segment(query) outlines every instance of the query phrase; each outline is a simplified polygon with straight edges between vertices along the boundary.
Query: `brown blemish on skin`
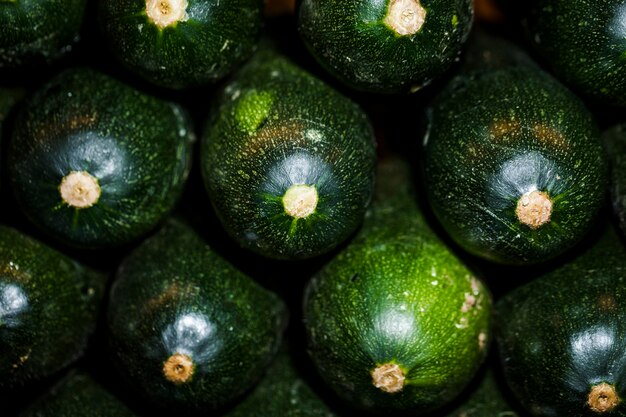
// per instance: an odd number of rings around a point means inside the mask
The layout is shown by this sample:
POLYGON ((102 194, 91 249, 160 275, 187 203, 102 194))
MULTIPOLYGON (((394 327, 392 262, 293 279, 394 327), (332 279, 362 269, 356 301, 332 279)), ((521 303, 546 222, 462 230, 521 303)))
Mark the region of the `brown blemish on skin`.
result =
POLYGON ((602 311, 615 311, 617 307, 617 304, 614 296, 610 294, 603 294, 598 297, 598 305, 602 311))
POLYGON ((535 190, 526 193, 519 198, 516 209, 516 214, 520 222, 528 226, 532 229, 536 229, 550 221, 552 209, 552 202, 547 193, 535 190))
POLYGON ((612 411, 620 402, 620 399, 616 391, 614 386, 603 382, 592 387, 589 393, 587 404, 592 411, 599 413, 604 413, 612 411))
POLYGON ((164 362, 163 369, 163 373, 166 379, 171 382, 178 385, 186 382, 190 380, 194 374, 195 366, 192 360, 188 355, 177 353, 175 353, 164 362))
POLYGON ((510 135, 514 136, 518 135, 521 131, 521 125, 519 121, 515 120, 496 120, 490 125, 489 130, 490 137, 494 140, 501 141, 507 139, 510 135))
POLYGON ((567 148, 567 141, 562 133, 548 126, 541 124, 536 124, 533 128, 533 132, 535 136, 538 140, 542 142, 550 145, 556 148, 567 148))
POLYGON ((392 393, 400 392, 403 388, 405 381, 405 376, 403 371, 397 364, 391 363, 387 363, 377 367, 371 371, 372 380, 375 387, 380 389, 385 392, 392 393))
POLYGON ((412 35, 420 31, 425 22, 426 16, 426 9, 421 5, 419 0, 391 0, 388 7, 387 14, 383 22, 388 27, 399 35, 401 36, 412 35))
POLYGON ((461 310, 462 313, 465 313, 469 312, 472 308, 476 306, 477 302, 477 298, 473 295, 468 293, 465 293, 465 297, 461 310))
POLYGON ((28 360, 30 355, 32 351, 30 348, 26 354, 21 356, 18 358, 18 362, 13 364, 12 365, 13 368, 16 369, 21 366, 28 360))
POLYGON ((478 336, 478 340, 479 350, 484 350, 487 344, 487 336, 485 332, 481 332, 478 336))

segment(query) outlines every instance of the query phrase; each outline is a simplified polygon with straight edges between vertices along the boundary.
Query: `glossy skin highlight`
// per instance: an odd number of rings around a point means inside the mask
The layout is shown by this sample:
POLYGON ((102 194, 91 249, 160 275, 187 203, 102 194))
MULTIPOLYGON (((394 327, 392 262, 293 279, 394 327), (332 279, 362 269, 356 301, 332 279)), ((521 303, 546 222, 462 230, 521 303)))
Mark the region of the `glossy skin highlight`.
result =
POLYGON ((86 347, 88 337, 95 328, 97 314, 104 291, 105 277, 87 269, 53 249, 11 228, 0 226, 0 388, 17 388, 52 374, 66 366, 78 358, 86 347))
POLYGON ((193 412, 217 409, 241 395, 257 382, 277 351, 287 319, 286 307, 276 295, 264 289, 217 255, 187 226, 175 221, 170 221, 124 260, 112 288, 108 318, 112 354, 118 370, 144 398, 175 410, 193 412), (183 366, 175 379, 170 373, 177 364, 183 366))
MULTIPOLYGON (((591 115, 580 100, 554 79, 536 66, 504 61, 494 67, 467 71, 453 79, 429 110, 429 128, 424 140, 424 181, 433 211, 450 236, 467 251, 491 261, 507 264, 525 264, 541 262, 556 256, 576 244, 589 229, 604 201, 607 178, 607 163, 600 143, 599 132, 591 115), (549 221, 525 223, 517 214, 518 203, 523 196, 534 193, 549 196, 549 221)), ((508 55, 508 50, 496 49, 490 52, 494 55, 508 55)), ((548 204, 542 204, 540 212, 546 220, 548 204)), ((512 54, 519 53, 511 45, 512 54)))
POLYGON ((26 107, 16 122, 8 151, 8 166, 17 200, 25 214, 38 226, 65 244, 93 248, 109 247, 131 242, 154 228, 174 207, 185 183, 190 169, 192 144, 195 137, 188 119, 180 106, 144 94, 114 79, 91 70, 80 68, 66 71, 55 78, 36 94, 26 107), (68 204, 59 188, 71 172, 85 172, 98 187, 97 199, 85 207, 68 204))
POLYGON ((600 242, 581 256, 556 270, 514 290, 498 302, 496 312, 498 350, 508 383, 521 404, 536 416, 578 416, 583 417, 626 416, 626 409, 622 400, 626 394, 626 348, 623 341, 626 330, 626 279, 624 275, 626 251, 614 230, 608 230, 600 242))
POLYGON ((309 258, 327 252, 346 239, 361 223, 373 189, 375 158, 375 141, 368 119, 357 105, 274 52, 267 49, 259 52, 222 91, 207 125, 201 147, 201 168, 206 187, 216 212, 225 228, 240 245, 266 256, 281 259, 298 259, 309 258), (308 186, 315 190, 314 211, 306 210, 306 216, 294 216, 286 210, 284 196, 293 186, 308 186))
POLYGON ((305 291, 304 316, 309 342, 309 352, 322 378, 341 397, 354 406, 370 411, 396 412, 402 410, 417 413, 436 409, 452 401, 470 381, 485 356, 490 329, 491 298, 487 289, 472 273, 430 230, 407 190, 408 175, 399 183, 389 179, 397 174, 387 171, 378 171, 380 193, 372 205, 362 229, 352 242, 313 277, 305 291), (385 371, 391 372, 390 378, 375 378, 385 371))
POLYGON ((145 7, 155 1, 103 0, 99 3, 99 20, 102 32, 116 58, 127 68, 153 84, 166 88, 181 89, 214 83, 232 72, 251 56, 255 49, 260 33, 262 21, 262 1, 258 0, 168 0, 172 6, 185 7, 184 13, 178 14, 175 21, 166 20, 168 24, 155 24, 145 7))
POLYGON ((298 11, 298 30, 308 49, 321 65, 334 76, 352 88, 363 91, 385 93, 398 93, 418 90, 442 75, 458 56, 471 28, 473 16, 472 0, 421 1, 409 0, 303 0, 298 11))

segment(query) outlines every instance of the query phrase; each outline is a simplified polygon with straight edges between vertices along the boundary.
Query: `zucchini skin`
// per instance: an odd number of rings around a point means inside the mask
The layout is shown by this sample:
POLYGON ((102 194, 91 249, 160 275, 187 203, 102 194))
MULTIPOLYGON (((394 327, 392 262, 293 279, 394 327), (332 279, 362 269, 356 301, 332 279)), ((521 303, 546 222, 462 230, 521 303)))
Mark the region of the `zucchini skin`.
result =
POLYGON ((74 369, 58 383, 43 397, 38 400, 21 413, 19 417, 129 417, 137 416, 132 411, 97 382, 86 372, 74 369))
POLYGON ((300 35, 310 52, 327 71, 347 85, 357 90, 381 93, 398 93, 418 90, 442 75, 458 56, 471 28, 473 19, 473 2, 469 0, 423 0, 419 2, 426 11, 424 24, 416 34, 401 36, 384 23, 391 1, 357 0, 303 0, 298 10, 298 27, 300 35))
POLYGON ((70 364, 81 356, 86 347, 88 338, 95 329, 97 316, 103 295, 106 280, 103 275, 87 269, 59 252, 12 228, 0 225, 0 389, 7 390, 16 389, 52 374, 70 364))
POLYGON ((188 0, 187 14, 189 20, 179 22, 174 26, 161 29, 150 20, 146 14, 146 2, 142 0, 99 0, 99 19, 101 31, 109 44, 111 52, 127 68, 153 84, 166 88, 179 89, 213 83, 231 73, 253 54, 258 41, 262 25, 262 0, 188 0))
POLYGON ((622 401, 626 393, 626 379, 624 335, 626 331, 626 278, 624 274, 626 250, 614 230, 610 229, 590 250, 567 264, 514 290, 501 299, 496 306, 496 332, 498 349, 507 382, 524 407, 535 416, 564 416, 587 417, 602 415, 613 416, 626 416, 623 400, 612 412, 598 413, 587 408, 589 390, 593 385, 603 382, 613 385, 622 401))
POLYGON ((23 67, 33 67, 38 64, 48 64, 71 51, 73 45, 78 42, 80 36, 79 32, 81 27, 86 6, 86 0, 2 0, 0 4, 0 57, 0 69, 13 69, 23 67))
POLYGON ((603 141, 608 157, 610 168, 610 187, 609 187, 613 212, 617 216, 619 226, 623 235, 626 235, 626 123, 622 122, 614 125, 607 129, 603 134, 603 141))
POLYGON ((580 240, 591 226, 604 202, 608 169, 597 126, 582 102, 553 78, 533 65, 525 65, 514 46, 509 45, 510 52, 500 47, 490 50, 494 54, 513 54, 511 58, 496 59, 481 69, 476 68, 460 74, 452 80, 428 110, 429 126, 423 142, 423 160, 424 182, 433 212, 451 237, 468 252, 494 262, 506 264, 525 264, 538 263, 554 257, 567 250, 580 240), (552 213, 549 221, 536 229, 523 224, 515 213, 518 200, 533 189, 547 193, 552 201, 552 213))
POLYGON ((56 77, 34 96, 18 116, 8 150, 8 166, 12 187, 19 205, 30 220, 54 238, 67 244, 89 248, 111 247, 131 242, 156 227, 168 214, 178 200, 190 170, 192 143, 195 137, 189 121, 181 107, 144 94, 110 77, 86 68, 66 70, 56 77), (86 171, 97 178, 102 193, 97 203, 87 208, 76 208, 64 202, 59 189, 62 179, 73 171, 86 171))
POLYGON ((223 417, 265 417, 270 416, 293 417, 337 417, 299 374, 292 359, 286 349, 282 349, 279 353, 263 378, 256 386, 253 391, 223 417))
POLYGON ((218 409, 241 395, 258 381, 278 350, 287 320, 287 310, 282 300, 227 263, 200 239, 188 226, 172 220, 135 250, 122 262, 111 290, 107 319, 110 337, 110 351, 119 373, 148 401, 176 410, 194 412, 218 409), (194 371, 189 381, 178 384, 165 378, 164 365, 176 353, 188 355, 194 363, 194 371))
POLYGON ((398 160, 379 170, 378 197, 373 203, 362 229, 352 242, 313 277, 306 288, 304 303, 304 319, 309 342, 309 352, 322 378, 342 398, 354 406, 369 411, 393 413, 403 411, 417 414, 440 408, 452 401, 471 380, 486 355, 490 334, 491 296, 486 288, 472 273, 430 230, 408 191, 406 168, 397 169, 398 160), (393 362, 404 370, 406 381, 399 393, 384 392, 374 386, 371 373, 375 367, 393 362))
POLYGON ((329 251, 348 238, 361 223, 373 191, 376 155, 376 144, 369 121, 359 106, 294 65, 268 47, 258 52, 223 90, 219 96, 203 135, 200 160, 204 182, 214 208, 224 227, 240 245, 268 257, 280 259, 300 259, 313 257, 329 251), (315 212, 304 218, 295 218, 286 213, 281 198, 291 186, 299 184, 313 185, 319 196, 315 212))
POLYGON ((626 45, 624 20, 624 3, 620 0, 582 0, 574 2, 567 0, 535 0, 517 9, 522 15, 522 23, 528 39, 532 45, 541 55, 558 78, 588 98, 601 102, 621 106, 626 106, 626 45))

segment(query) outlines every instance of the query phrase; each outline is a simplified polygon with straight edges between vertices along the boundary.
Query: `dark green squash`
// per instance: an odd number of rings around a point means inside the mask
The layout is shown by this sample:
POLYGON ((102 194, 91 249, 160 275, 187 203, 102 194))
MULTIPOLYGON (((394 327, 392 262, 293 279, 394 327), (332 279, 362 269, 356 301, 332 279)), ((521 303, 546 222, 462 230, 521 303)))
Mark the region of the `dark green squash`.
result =
POLYGON ((169 212, 177 201, 189 172, 194 134, 188 120, 180 106, 144 94, 107 76, 88 69, 73 69, 58 75, 32 98, 16 122, 8 151, 8 165, 11 183, 19 205, 32 222, 65 244, 94 248, 118 245, 135 240, 155 227, 169 212))
POLYGON ((503 386, 500 385, 492 368, 488 368, 481 376, 479 380, 475 381, 476 384, 462 404, 449 413, 444 417, 521 417, 515 406, 511 405, 508 400, 503 394, 503 386))
POLYGON ((519 398, 521 404, 535 416, 568 416, 577 417, 626 416, 626 338, 626 249, 614 230, 608 230, 600 242, 581 256, 552 272, 514 290, 497 303, 497 342, 505 375, 513 393, 519 398))
POLYGON ((454 78, 428 110, 429 126, 423 141, 423 157, 424 182, 433 211, 451 237, 467 251, 492 261, 508 264, 527 264, 541 262, 560 254, 578 242, 589 229, 604 201, 607 178, 607 162, 600 143, 599 132, 591 115, 580 100, 554 79, 524 58, 514 45, 499 43, 476 52, 488 58, 481 67, 475 59, 466 71, 454 78))
POLYGON ((486 355, 490 334, 491 297, 486 287, 430 230, 408 190, 410 186, 405 166, 397 167, 397 160, 379 170, 377 196, 358 236, 308 283, 304 303, 304 318, 309 341, 309 352, 321 376, 338 395, 354 406, 371 411, 394 413, 404 410, 416 414, 442 407, 452 401, 469 383, 486 355))
POLYGON ((93 379, 90 375, 83 371, 73 370, 50 390, 46 395, 29 406, 19 417, 132 417, 137 415, 93 379))
POLYGON ((111 51, 126 67, 154 84, 169 88, 182 88, 211 83, 226 76, 252 55, 259 37, 262 21, 262 0, 140 0, 99 0, 99 20, 103 35, 110 45, 111 51))
POLYGON ((178 411, 205 411, 219 408, 243 394, 259 380, 277 351, 287 319, 286 306, 276 295, 266 290, 222 259, 189 228, 178 222, 170 221, 156 234, 147 240, 126 258, 121 265, 111 291, 108 318, 110 341, 110 351, 119 371, 145 400, 178 411))
POLYGON ((473 1, 467 0, 303 0, 299 8, 298 21, 299 31, 309 50, 326 70, 346 84, 358 90, 389 93, 416 91, 442 75, 452 64, 458 56, 471 28, 473 13, 473 1))
POLYGON ((623 0, 534 0, 530 2, 519 1, 520 5, 516 9, 521 16, 527 38, 546 61, 557 77, 587 97, 601 102, 626 106, 626 25, 624 21, 626 10, 623 0))
POLYGON ((626 123, 619 123, 606 130, 603 134, 603 143, 607 152, 610 168, 610 191, 612 206, 613 210, 617 216, 622 233, 626 235, 626 123))
POLYGON ((28 66, 47 64, 71 51, 72 47, 79 39, 79 34, 87 2, 86 0, 0 0, 0 55, 0 69, 6 68, 11 69, 28 66))
POLYGON ((55 250, 9 227, 0 226, 0 389, 14 389, 50 375, 66 366, 81 356, 86 347, 88 337, 93 332, 106 280, 104 276, 89 270, 55 250))
POLYGON ((357 105, 268 48, 257 53, 222 91, 206 127, 201 148, 201 166, 205 184, 216 212, 225 228, 240 245, 269 257, 287 259, 309 258, 328 251, 346 239, 361 223, 373 189, 375 158, 375 141, 367 117, 357 105))
POLYGON ((226 417, 336 417, 336 415, 313 390, 300 375, 289 353, 284 348, 278 355, 264 377, 257 385, 252 392, 230 411, 223 416, 226 417))

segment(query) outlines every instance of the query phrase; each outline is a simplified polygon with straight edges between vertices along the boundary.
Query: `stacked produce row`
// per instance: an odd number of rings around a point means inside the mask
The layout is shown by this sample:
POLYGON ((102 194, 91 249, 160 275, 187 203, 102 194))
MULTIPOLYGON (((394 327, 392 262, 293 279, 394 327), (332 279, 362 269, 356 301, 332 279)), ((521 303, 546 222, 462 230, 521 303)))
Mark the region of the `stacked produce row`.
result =
POLYGON ((334 416, 373 415, 455 417, 554 416, 626 416, 626 185, 626 4, 618 0, 543 0, 496 2, 461 0, 304 0, 298 1, 220 0, 0 0, 0 416, 334 416))

